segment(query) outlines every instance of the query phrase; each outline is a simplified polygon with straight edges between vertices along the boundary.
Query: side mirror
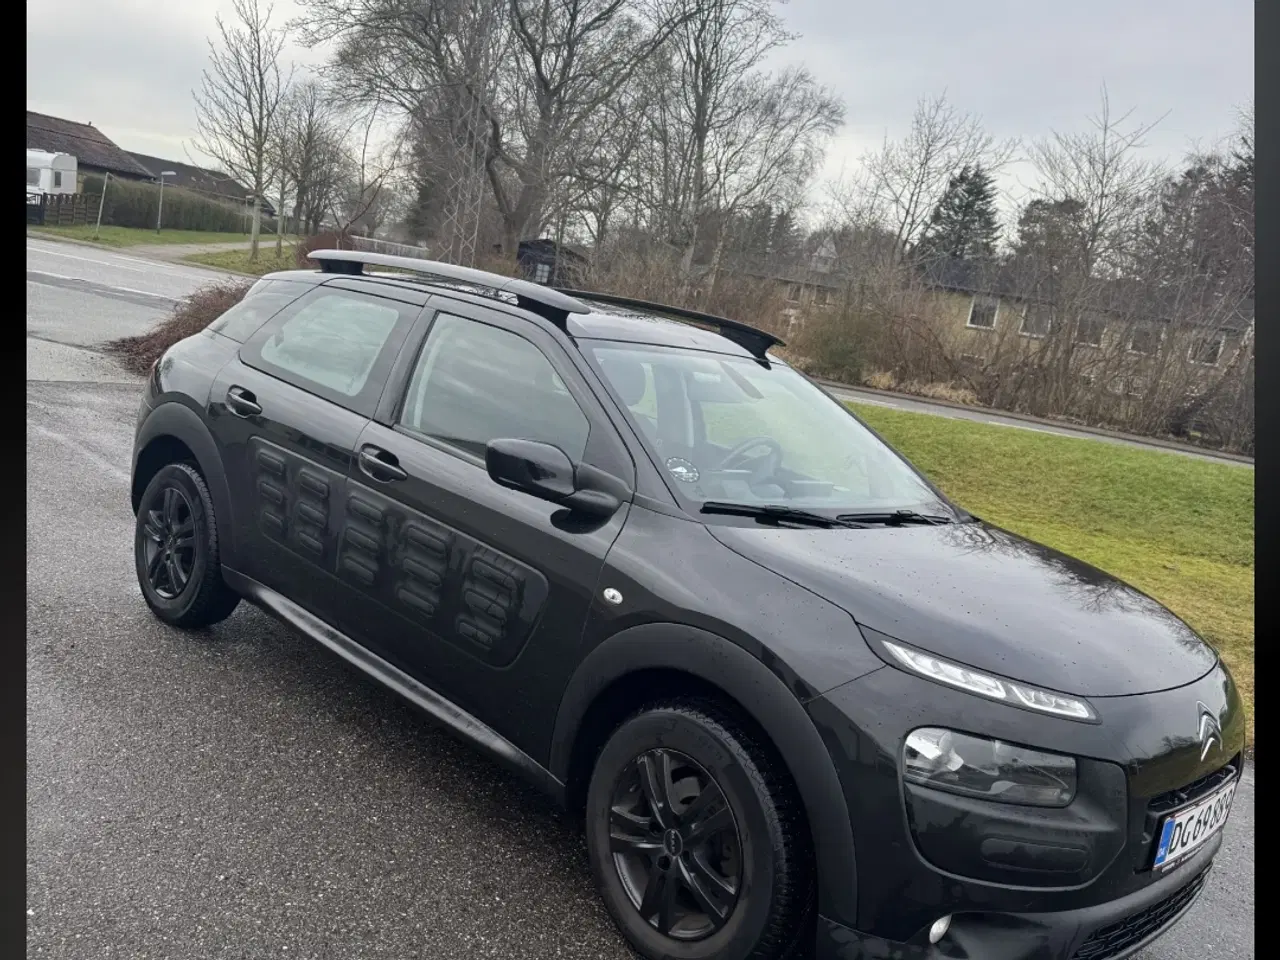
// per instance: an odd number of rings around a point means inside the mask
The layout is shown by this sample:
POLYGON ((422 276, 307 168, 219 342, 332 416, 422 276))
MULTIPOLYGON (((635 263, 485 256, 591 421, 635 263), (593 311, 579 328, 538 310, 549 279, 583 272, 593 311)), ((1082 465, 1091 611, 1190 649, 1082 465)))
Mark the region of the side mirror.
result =
POLYGON ((576 513, 601 518, 612 516, 624 500, 629 499, 632 493, 623 481, 585 463, 576 464, 560 449, 552 444, 522 439, 496 439, 488 443, 486 449, 486 467, 491 478, 498 484, 563 506, 576 513))

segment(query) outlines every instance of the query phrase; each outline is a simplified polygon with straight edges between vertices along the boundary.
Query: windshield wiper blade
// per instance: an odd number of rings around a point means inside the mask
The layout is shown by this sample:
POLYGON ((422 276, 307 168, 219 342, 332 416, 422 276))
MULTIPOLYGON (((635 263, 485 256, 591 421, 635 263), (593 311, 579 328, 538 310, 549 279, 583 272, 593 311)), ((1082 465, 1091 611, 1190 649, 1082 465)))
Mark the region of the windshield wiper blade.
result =
POLYGON ((935 525, 949 524, 953 522, 952 518, 939 515, 927 515, 909 510, 898 510, 886 512, 871 512, 849 513, 839 515, 838 520, 853 521, 863 524, 905 525, 910 524, 935 525))
POLYGON ((866 525, 854 519, 843 517, 833 517, 811 511, 775 504, 754 504, 712 501, 706 501, 700 508, 702 513, 754 517, 762 520, 785 521, 823 527, 838 527, 861 528, 866 525))

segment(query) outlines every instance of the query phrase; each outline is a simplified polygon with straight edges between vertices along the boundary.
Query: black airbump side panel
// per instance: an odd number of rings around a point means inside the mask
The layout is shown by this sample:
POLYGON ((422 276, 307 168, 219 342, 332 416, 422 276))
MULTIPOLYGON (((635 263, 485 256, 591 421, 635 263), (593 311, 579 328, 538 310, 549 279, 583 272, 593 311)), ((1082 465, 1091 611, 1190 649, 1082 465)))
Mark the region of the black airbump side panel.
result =
POLYGON ((342 475, 259 438, 254 438, 250 443, 250 465, 254 472, 255 514, 259 527, 268 538, 279 543, 313 563, 331 570, 333 562, 330 531, 333 521, 335 492, 340 491, 344 480, 342 475))
POLYGON ((347 494, 338 559, 338 575, 366 590, 407 620, 493 666, 505 666, 514 660, 527 641, 549 595, 545 577, 538 571, 466 535, 363 486, 347 494))

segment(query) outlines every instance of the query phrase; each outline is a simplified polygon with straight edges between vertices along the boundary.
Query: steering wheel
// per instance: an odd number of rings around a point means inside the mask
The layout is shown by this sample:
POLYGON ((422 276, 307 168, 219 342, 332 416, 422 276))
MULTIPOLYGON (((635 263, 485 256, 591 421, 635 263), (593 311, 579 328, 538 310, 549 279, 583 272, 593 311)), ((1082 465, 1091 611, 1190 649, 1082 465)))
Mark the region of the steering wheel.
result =
POLYGON ((753 468, 748 482, 754 484, 774 474, 780 466, 783 455, 782 449, 776 440, 767 436, 759 436, 749 438, 736 445, 715 468, 716 471, 732 469, 757 458, 760 462, 753 468), (762 457, 749 457, 745 455, 760 447, 767 448, 767 452, 762 457))

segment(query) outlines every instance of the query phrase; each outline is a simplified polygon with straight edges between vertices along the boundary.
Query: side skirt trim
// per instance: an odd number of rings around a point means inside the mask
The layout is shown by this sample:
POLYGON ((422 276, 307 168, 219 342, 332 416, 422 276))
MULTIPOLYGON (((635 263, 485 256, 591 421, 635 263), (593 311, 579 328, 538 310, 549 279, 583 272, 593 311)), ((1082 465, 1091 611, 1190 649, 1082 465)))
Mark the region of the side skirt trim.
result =
POLYGON ((490 727, 396 666, 385 660, 292 601, 261 583, 224 566, 221 571, 227 585, 255 605, 329 649, 362 671, 399 694, 447 728, 489 753, 513 771, 523 776, 560 803, 564 802, 564 785, 540 764, 490 727))

